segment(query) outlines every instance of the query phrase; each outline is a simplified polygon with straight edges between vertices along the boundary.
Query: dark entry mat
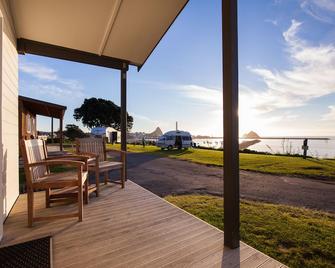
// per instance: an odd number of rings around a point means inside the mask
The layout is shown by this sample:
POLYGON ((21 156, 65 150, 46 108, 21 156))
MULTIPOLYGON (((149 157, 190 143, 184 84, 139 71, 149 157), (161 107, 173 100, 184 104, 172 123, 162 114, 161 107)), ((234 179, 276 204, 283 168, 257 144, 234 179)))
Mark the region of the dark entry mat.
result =
POLYGON ((27 268, 25 267, 34 268, 47 268, 51 267, 51 236, 42 238, 6 247, 0 248, 0 268, 27 268))

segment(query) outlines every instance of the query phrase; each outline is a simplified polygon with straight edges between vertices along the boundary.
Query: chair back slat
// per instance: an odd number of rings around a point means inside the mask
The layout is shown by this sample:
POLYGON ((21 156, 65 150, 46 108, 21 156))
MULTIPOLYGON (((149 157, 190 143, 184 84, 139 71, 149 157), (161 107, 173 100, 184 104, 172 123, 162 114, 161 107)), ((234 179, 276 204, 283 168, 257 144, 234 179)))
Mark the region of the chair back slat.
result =
POLYGON ((106 160, 105 145, 103 138, 79 138, 81 139, 77 139, 77 144, 76 142, 77 148, 77 153, 93 153, 98 155, 99 157, 99 161, 104 161, 106 160))
MULTIPOLYGON (((22 148, 24 164, 29 164, 45 160, 46 158, 46 154, 44 141, 43 141, 39 139, 33 139, 31 140, 22 140, 22 148)), ((40 165, 42 166, 33 167, 26 169, 30 174, 33 183, 36 179, 43 177, 47 175, 48 171, 46 166, 40 165)), ((29 177, 28 174, 26 174, 26 177, 29 177)))

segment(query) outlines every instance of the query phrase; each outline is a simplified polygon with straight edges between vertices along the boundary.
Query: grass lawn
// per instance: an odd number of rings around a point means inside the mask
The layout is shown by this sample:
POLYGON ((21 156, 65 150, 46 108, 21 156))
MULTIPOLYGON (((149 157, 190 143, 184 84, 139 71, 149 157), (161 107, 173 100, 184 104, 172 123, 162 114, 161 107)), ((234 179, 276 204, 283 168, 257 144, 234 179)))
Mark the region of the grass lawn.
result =
MULTIPOLYGON (((241 206, 241 240, 290 267, 304 268, 335 267, 335 215, 311 210, 281 205, 276 205, 258 202, 242 201, 241 206)), ((205 195, 183 195, 181 196, 167 196, 166 200, 213 225, 223 230, 223 198, 205 195)))
MULTIPOLYGON (((274 174, 291 175, 297 175, 306 177, 335 179, 335 159, 331 160, 321 160, 313 158, 303 159, 299 157, 265 155, 241 153, 240 156, 240 168, 243 170, 256 171, 274 174)), ((177 150, 170 150, 172 151, 162 150, 155 146, 128 145, 127 149, 131 152, 144 153, 154 153, 164 157, 168 157, 191 161, 197 163, 218 166, 222 166, 223 160, 223 152, 221 151, 201 149, 177 150)), ((110 148, 119 149, 121 145, 108 145, 110 148)))

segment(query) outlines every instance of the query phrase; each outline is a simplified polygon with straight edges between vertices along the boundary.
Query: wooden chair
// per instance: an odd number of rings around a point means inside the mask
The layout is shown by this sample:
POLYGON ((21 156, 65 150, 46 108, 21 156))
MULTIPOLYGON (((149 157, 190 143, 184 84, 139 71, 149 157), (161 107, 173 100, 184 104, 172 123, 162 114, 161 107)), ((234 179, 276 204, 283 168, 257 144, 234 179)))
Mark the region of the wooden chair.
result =
POLYGON ((107 185, 108 180, 113 183, 120 183, 124 189, 125 183, 125 152, 123 151, 108 149, 106 147, 105 139, 101 138, 81 138, 76 140, 76 153, 80 154, 83 153, 87 153, 91 154, 96 158, 94 160, 89 162, 88 166, 88 170, 95 172, 96 183, 95 187, 90 189, 96 192, 96 196, 99 196, 100 174, 102 172, 104 172, 104 181, 107 185), (117 170, 119 169, 121 173, 121 182, 113 181, 110 180, 108 172, 112 170, 117 170), (120 161, 109 161, 107 158, 107 153, 112 151, 120 153, 120 161))
MULTIPOLYGON (((65 188, 59 189, 51 192, 50 190, 46 190, 46 206, 49 207, 51 203, 62 202, 67 199, 71 199, 75 201, 77 200, 77 194, 76 189, 67 187, 65 188)), ((86 153, 87 154, 81 153, 83 154, 75 154, 67 152, 53 152, 49 153, 47 149, 47 147, 44 141, 43 141, 45 156, 46 156, 48 160, 65 160, 84 161, 85 163, 93 159, 95 159, 94 155, 86 153)), ((86 197, 86 191, 84 192, 85 196, 85 203, 88 203, 89 191, 89 189, 86 197)), ((87 185, 88 183, 88 177, 87 179, 87 185)))
POLYGON ((46 154, 46 147, 43 141, 38 139, 31 140, 21 140, 21 149, 24 165, 28 199, 28 226, 32 226, 33 222, 51 219, 56 219, 72 217, 77 217, 80 222, 83 218, 83 198, 85 197, 85 203, 88 203, 88 157, 82 156, 71 156, 71 159, 49 159, 46 154), (46 190, 46 208, 50 205, 48 200, 50 193, 53 189, 61 189, 63 188, 69 188, 76 189, 78 204, 78 213, 73 213, 61 214, 43 217, 34 217, 34 190, 46 190), (76 167, 76 171, 72 171, 57 173, 51 173, 49 167, 55 165, 66 165, 76 167), (85 196, 84 195, 83 188, 85 188, 85 196))

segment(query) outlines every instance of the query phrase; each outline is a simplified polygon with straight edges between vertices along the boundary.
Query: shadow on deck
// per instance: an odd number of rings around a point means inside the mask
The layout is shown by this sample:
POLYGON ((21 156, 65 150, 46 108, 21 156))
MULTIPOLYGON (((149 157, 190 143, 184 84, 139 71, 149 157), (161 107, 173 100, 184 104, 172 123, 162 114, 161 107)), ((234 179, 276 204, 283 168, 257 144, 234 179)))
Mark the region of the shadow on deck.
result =
MULTIPOLYGON (((100 197, 91 196, 89 204, 84 206, 84 222, 77 222, 77 218, 35 223, 33 228, 27 228, 26 194, 20 196, 4 225, 4 236, 0 247, 49 235, 53 236, 53 261, 54 267, 230 267, 285 267, 285 266, 242 242, 240 249, 232 250, 223 247, 223 232, 178 208, 129 180, 124 190, 117 185, 108 185, 102 188, 100 197)), ((35 194, 37 215, 75 210, 75 204, 44 209, 45 196, 43 191, 35 194)))

